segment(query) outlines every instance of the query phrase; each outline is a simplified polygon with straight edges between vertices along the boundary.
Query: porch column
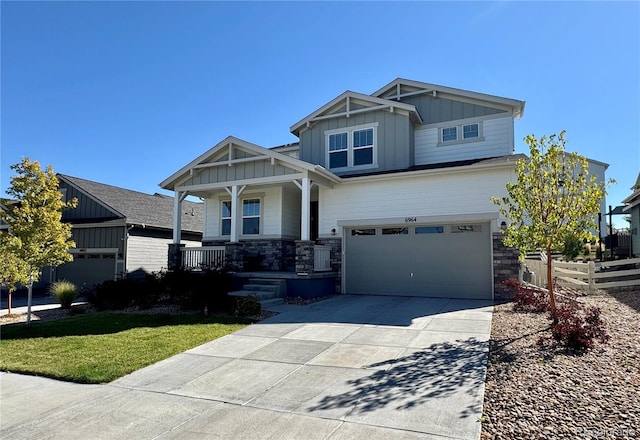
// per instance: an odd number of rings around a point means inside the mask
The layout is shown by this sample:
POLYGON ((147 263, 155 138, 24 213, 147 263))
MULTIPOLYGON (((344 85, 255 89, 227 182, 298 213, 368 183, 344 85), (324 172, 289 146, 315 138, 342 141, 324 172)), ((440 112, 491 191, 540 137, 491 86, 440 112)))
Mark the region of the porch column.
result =
POLYGON ((230 242, 237 243, 239 240, 240 231, 239 226, 239 220, 241 217, 240 196, 246 187, 244 186, 240 188, 236 185, 233 185, 230 190, 226 188, 231 197, 231 219, 230 238, 230 242))
POLYGON ((310 206, 311 184, 309 177, 303 177, 301 183, 302 200, 301 207, 301 241, 308 241, 310 238, 310 206))
POLYGON ((184 193, 179 191, 174 191, 174 201, 173 224, 173 244, 179 244, 181 240, 181 216, 182 209, 181 204, 184 198, 184 193))

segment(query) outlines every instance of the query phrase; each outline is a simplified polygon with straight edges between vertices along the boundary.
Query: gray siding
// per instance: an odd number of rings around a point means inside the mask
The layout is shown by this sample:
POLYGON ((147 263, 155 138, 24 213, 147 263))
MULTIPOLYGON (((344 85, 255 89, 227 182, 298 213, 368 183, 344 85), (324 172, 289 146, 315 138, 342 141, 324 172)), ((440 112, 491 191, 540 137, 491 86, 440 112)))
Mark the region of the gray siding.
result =
POLYGON ((640 205, 637 206, 634 206, 631 210, 631 223, 630 227, 631 229, 632 249, 633 255, 640 258, 640 205))
MULTIPOLYGON (((302 132, 300 136, 300 159, 327 168, 326 159, 325 131, 378 122, 377 135, 377 156, 378 168, 370 170, 375 172, 405 169, 412 165, 414 137, 412 127, 409 116, 381 110, 353 115, 349 118, 343 117, 330 119, 318 122, 309 129, 302 132)), ((335 172, 340 175, 349 175, 350 171, 335 172)), ((352 172, 355 173, 363 173, 362 169, 352 172)))
POLYGON ((424 124, 430 124, 476 117, 480 117, 505 112, 505 111, 489 107, 437 97, 422 94, 404 98, 401 101, 405 103, 414 105, 423 119, 424 124))
MULTIPOLYGON (((195 185, 247 179, 276 176, 280 176, 290 174, 294 174, 296 171, 281 165, 271 165, 270 160, 260 160, 260 161, 241 163, 230 166, 218 166, 204 169, 192 178, 186 181, 183 185, 195 185)), ((239 155, 235 158, 240 158, 239 155)))
POLYGON ((123 257, 125 229, 124 225, 119 227, 103 227, 81 228, 72 228, 72 237, 76 244, 76 248, 118 248, 119 252, 119 257, 123 257))
POLYGON ((66 200, 70 200, 76 198, 78 202, 77 207, 63 212, 62 219, 64 221, 71 221, 80 219, 84 220, 91 219, 99 220, 110 219, 114 219, 119 217, 116 212, 107 208, 103 205, 98 203, 94 200, 75 188, 62 182, 60 184, 60 189, 66 189, 66 200))

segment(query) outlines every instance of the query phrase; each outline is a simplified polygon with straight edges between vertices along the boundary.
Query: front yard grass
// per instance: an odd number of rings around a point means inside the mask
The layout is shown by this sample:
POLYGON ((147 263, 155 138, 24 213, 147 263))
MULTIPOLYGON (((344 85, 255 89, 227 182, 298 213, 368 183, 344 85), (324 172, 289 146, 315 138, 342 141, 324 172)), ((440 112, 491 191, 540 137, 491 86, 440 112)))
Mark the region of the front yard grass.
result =
POLYGON ((247 319, 223 317, 210 317, 197 315, 140 314, 100 312, 41 323, 35 322, 28 328, 24 323, 2 325, 0 337, 0 370, 41 376, 81 383, 106 383, 161 360, 240 329, 251 322, 247 319))

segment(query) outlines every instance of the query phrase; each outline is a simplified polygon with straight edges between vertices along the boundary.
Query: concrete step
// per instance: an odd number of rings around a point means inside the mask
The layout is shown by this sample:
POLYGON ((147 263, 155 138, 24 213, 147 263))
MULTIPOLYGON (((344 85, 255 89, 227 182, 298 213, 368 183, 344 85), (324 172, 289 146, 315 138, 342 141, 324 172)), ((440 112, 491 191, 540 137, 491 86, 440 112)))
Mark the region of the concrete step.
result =
POLYGON ((243 297, 250 296, 255 296, 261 301, 276 298, 276 292, 258 291, 253 291, 243 290, 239 291, 229 292, 229 296, 243 297))
POLYGON ((243 286, 243 290, 252 291, 268 291, 276 293, 279 291, 279 286, 275 285, 267 284, 246 284, 243 286))
POLYGON ((278 306, 284 304, 284 299, 282 298, 272 298, 274 299, 270 299, 262 301, 261 302, 261 307, 263 310, 267 310, 271 307, 278 306))
POLYGON ((279 279, 257 278, 250 278, 248 284, 246 284, 244 288, 247 290, 250 285, 252 289, 255 286, 269 286, 275 289, 276 295, 278 297, 286 298, 286 280, 279 279))

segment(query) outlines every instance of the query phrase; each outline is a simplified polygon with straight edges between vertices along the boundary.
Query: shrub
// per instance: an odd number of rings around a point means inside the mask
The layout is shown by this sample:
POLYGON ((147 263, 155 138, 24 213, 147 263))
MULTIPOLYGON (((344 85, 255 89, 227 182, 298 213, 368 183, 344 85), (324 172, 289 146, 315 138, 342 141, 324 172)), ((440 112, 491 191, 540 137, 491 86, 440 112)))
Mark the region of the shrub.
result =
POLYGON ((85 295, 88 302, 98 310, 116 310, 123 309, 131 305, 132 301, 131 296, 131 292, 133 291, 132 280, 126 278, 117 280, 108 280, 97 285, 85 295))
POLYGON ((584 249, 584 242, 579 238, 571 236, 573 237, 568 237, 564 240, 562 254, 568 261, 572 261, 576 259, 584 249))
POLYGON ((60 304, 62 309, 69 309, 74 301, 78 295, 78 290, 76 286, 72 283, 63 279, 52 284, 50 288, 50 294, 56 297, 60 304))
POLYGON ((509 287, 515 288, 516 292, 513 299, 513 309, 517 311, 540 313, 543 312, 548 311, 550 307, 548 293, 537 287, 530 285, 523 285, 516 280, 506 280, 503 284, 509 287))
POLYGON ((597 307, 585 307, 574 300, 568 300, 560 303, 556 309, 556 313, 551 316, 555 323, 552 327, 552 336, 555 341, 573 350, 582 351, 593 348, 596 339, 603 343, 609 340, 609 336, 606 332, 605 327, 605 323, 601 316, 601 309, 597 307))
POLYGON ((165 274, 161 282, 167 292, 171 302, 186 310, 202 310, 206 307, 211 312, 231 312, 231 304, 227 294, 231 289, 231 277, 227 271, 217 269, 200 272, 191 272, 180 270, 172 271, 165 274))
POLYGON ((261 304, 257 296, 253 295, 249 295, 244 297, 236 297, 235 302, 234 314, 237 316, 258 316, 261 312, 261 304))

